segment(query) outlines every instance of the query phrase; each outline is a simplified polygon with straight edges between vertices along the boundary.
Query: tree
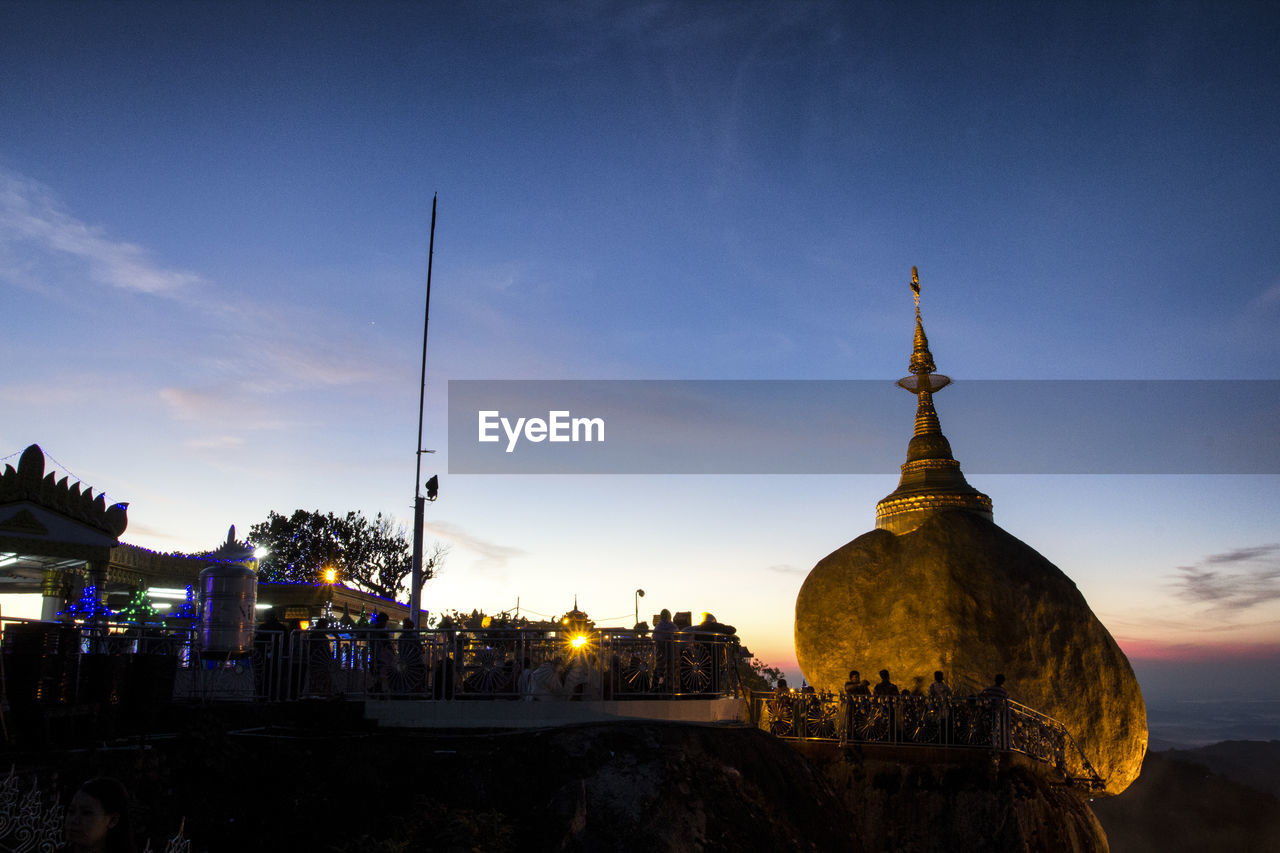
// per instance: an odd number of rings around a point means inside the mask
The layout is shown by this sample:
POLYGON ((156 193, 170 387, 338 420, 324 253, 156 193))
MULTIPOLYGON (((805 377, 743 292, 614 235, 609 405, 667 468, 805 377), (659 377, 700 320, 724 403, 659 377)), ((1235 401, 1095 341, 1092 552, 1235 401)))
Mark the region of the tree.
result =
POLYGON ((774 690, 779 679, 783 677, 783 673, 779 668, 768 665, 758 658, 743 655, 738 659, 737 666, 740 683, 752 690, 764 692, 774 690))
MULTIPOLYGON (((411 546, 404 527, 379 512, 372 521, 359 512, 349 512, 344 516, 299 509, 287 517, 272 511, 266 521, 251 526, 249 542, 270 551, 259 563, 259 578, 266 582, 289 583, 324 583, 326 567, 336 569, 338 582, 392 600, 400 598, 411 571, 411 546)), ((424 583, 439 570, 448 549, 437 541, 424 553, 422 578, 424 583)))

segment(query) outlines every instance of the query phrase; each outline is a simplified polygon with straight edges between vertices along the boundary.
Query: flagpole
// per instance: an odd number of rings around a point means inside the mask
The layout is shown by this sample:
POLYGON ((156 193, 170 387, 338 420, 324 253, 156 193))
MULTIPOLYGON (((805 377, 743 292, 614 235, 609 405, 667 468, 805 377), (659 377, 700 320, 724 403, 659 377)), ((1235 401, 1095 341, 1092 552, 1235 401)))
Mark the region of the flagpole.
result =
POLYGON ((423 535, 425 500, 421 492, 422 484, 421 469, 423 418, 424 412, 429 314, 437 198, 434 193, 430 229, 426 296, 422 353, 418 428, 415 458, 415 496, 410 598, 409 603, 409 617, 419 629, 426 627, 418 624, 421 610, 421 589, 423 582, 423 535))

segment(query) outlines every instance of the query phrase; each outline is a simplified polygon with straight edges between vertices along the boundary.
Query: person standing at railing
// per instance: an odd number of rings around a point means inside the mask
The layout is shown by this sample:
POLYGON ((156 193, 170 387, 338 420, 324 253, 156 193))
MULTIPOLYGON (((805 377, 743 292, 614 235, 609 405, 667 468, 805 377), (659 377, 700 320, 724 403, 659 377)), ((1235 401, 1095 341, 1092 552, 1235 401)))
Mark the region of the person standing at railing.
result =
POLYGON ((398 660, 403 676, 402 688, 415 693, 424 692, 426 687, 426 660, 421 638, 412 619, 405 617, 401 623, 399 635, 396 642, 396 649, 398 660))
MULTIPOLYGON (((890 679, 890 672, 886 669, 879 671, 880 682, 875 685, 873 692, 876 697, 898 697, 900 693, 899 688, 890 679)), ((896 742, 900 726, 900 715, 897 698, 887 699, 883 700, 889 705, 890 725, 890 739, 896 742)))
POLYGON ((877 696, 896 696, 900 694, 899 688, 890 679, 890 672, 886 669, 879 672, 881 681, 875 685, 873 693, 877 696))
POLYGON ((993 710, 992 746, 998 748, 1008 748, 1007 736, 1008 730, 1008 704, 1009 694, 1004 685, 1006 679, 1004 674, 995 674, 993 684, 983 689, 980 696, 989 700, 993 710))
POLYGON ((987 698, 1004 699, 1008 699, 1009 695, 1007 690, 1004 686, 1006 679, 1005 674, 996 674, 994 678, 993 684, 983 689, 980 695, 987 698))
POLYGON ((860 672, 856 670, 850 670, 848 679, 844 685, 844 693, 849 696, 870 695, 870 686, 867 680, 861 679, 860 672))
POLYGON ((670 610, 663 608, 660 613, 652 632, 654 644, 656 669, 654 681, 654 689, 669 692, 673 689, 675 639, 677 628, 672 620, 670 610))
POLYGON ((943 743, 951 743, 951 723, 949 702, 952 696, 952 691, 945 681, 943 671, 934 671, 934 681, 929 685, 928 692, 929 699, 935 704, 939 722, 939 736, 943 743))
POLYGON ((860 715, 864 715, 866 711, 865 705, 871 693, 869 682, 861 677, 859 670, 850 670, 848 678, 844 684, 844 727, 847 738, 856 739, 856 721, 860 715), (858 703, 863 703, 861 708, 858 703))
POLYGON ((723 689, 729 667, 728 652, 729 638, 736 634, 736 627, 719 622, 711 612, 703 613, 703 620, 691 629, 694 633, 694 640, 702 644, 712 665, 711 679, 702 692, 713 692, 723 689))
POLYGON ((948 700, 952 695, 952 691, 945 681, 943 671, 934 671, 934 681, 929 685, 928 694, 930 698, 938 700, 948 700))
POLYGON ((377 612, 373 617, 369 637, 371 660, 374 676, 371 692, 378 693, 386 691, 387 685, 386 675, 395 664, 395 653, 388 628, 388 615, 384 612, 377 612))
POLYGON ((524 657, 522 663, 522 667, 516 683, 516 689, 522 701, 532 701, 534 697, 533 682, 533 675, 534 671, 530 657, 524 657))

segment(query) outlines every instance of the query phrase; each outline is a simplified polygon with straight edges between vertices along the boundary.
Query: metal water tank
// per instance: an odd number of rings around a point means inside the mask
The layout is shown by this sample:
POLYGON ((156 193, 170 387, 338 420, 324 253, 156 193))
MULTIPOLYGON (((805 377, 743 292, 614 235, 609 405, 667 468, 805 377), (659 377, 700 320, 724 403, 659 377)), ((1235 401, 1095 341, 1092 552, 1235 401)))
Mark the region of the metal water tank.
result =
POLYGON ((203 653, 238 657, 250 654, 255 624, 257 572, 241 563, 220 563, 208 566, 200 574, 200 640, 203 653))

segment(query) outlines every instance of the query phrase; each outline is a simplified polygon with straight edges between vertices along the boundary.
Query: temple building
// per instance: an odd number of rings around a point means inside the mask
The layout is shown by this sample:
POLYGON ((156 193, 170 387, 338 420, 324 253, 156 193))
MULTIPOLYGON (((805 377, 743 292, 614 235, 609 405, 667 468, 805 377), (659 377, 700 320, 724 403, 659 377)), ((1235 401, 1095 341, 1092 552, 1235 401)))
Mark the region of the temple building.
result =
POLYGON ((821 559, 808 575, 797 598, 794 629, 797 658, 807 680, 821 691, 839 692, 850 669, 873 673, 887 668, 898 685, 920 689, 940 670, 958 695, 975 694, 1003 673, 1012 699, 1061 721, 1114 795, 1138 777, 1147 743, 1146 709, 1129 661, 1073 583, 1058 567, 994 523, 991 499, 968 484, 940 426, 932 396, 951 382, 937 372, 920 315, 918 278, 913 267, 911 284, 916 300, 915 334, 908 376, 897 384, 916 396, 915 423, 898 487, 876 505, 876 527, 821 559))
MULTIPOLYGON (((252 547, 236 540, 234 525, 218 548, 202 554, 162 553, 119 541, 128 524, 127 502, 107 503, 104 493, 94 494, 94 487, 46 472, 46 457, 35 443, 22 452, 17 467, 6 465, 0 476, 0 594, 41 595, 40 620, 54 621, 91 586, 97 599, 111 611, 123 606, 139 590, 150 590, 153 603, 163 609, 169 602, 176 608, 189 587, 196 585, 201 571, 214 562, 243 562, 256 570, 252 547)), ((278 618, 301 627, 328 614, 385 612, 396 624, 409 614, 408 606, 338 584, 268 584, 260 584, 257 599, 260 611, 275 607, 278 618)))

